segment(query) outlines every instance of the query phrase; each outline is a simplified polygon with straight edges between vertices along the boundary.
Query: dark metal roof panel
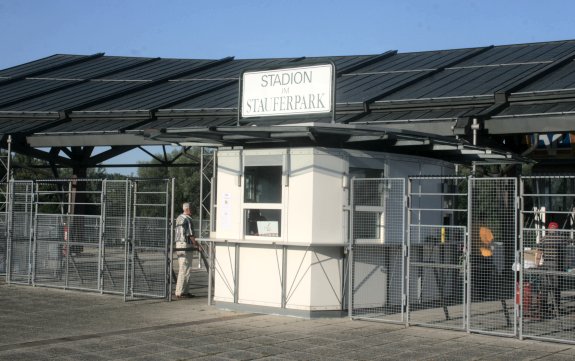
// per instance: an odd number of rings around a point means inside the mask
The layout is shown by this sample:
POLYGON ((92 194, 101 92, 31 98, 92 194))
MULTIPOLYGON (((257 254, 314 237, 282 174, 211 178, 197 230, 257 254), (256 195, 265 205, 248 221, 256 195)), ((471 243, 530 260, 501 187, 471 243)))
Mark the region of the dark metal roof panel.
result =
POLYGON ((137 82, 99 81, 90 81, 85 83, 41 96, 36 98, 21 102, 15 104, 1 109, 0 110, 35 111, 60 111, 72 108, 86 102, 115 92, 129 89, 141 85, 137 82))
POLYGON ((179 79, 238 79, 244 70, 272 67, 278 65, 287 63, 294 59, 288 58, 278 58, 276 59, 243 60, 235 60, 231 62, 226 62, 205 70, 182 77, 179 79))
POLYGON ((54 122, 54 120, 32 120, 10 119, 6 119, 0 118, 0 133, 6 134, 23 133, 28 133, 40 127, 46 126, 54 122))
POLYGON ((424 70, 435 69, 464 56, 478 49, 458 49, 456 50, 451 50, 428 52, 400 53, 360 69, 356 73, 384 72, 391 71, 403 71, 424 70))
MULTIPOLYGON (((301 62, 319 62, 317 63, 326 62, 333 62, 336 67, 336 71, 340 71, 346 68, 352 67, 365 61, 367 61, 379 55, 359 55, 357 56, 342 56, 320 57, 307 57, 301 60, 301 62)), ((297 62, 294 63, 297 64, 297 62)))
POLYGON ((195 81, 172 81, 164 83, 135 92, 128 95, 105 102, 83 109, 87 111, 94 110, 146 110, 158 108, 165 104, 176 102, 180 99, 184 99, 214 87, 224 82, 223 80, 201 81, 195 81))
POLYGON ((26 79, 8 85, 4 87, 0 87, 0 104, 19 99, 24 97, 28 97, 43 93, 62 86, 69 84, 77 83, 79 81, 63 80, 48 80, 26 79))
POLYGON ((513 82, 525 76, 542 68, 546 64, 518 64, 520 65, 487 67, 459 68, 451 68, 433 75, 388 96, 382 99, 381 101, 451 97, 493 96, 494 92, 504 88, 513 82))
POLYGON ((189 99, 173 105, 168 108, 162 108, 165 109, 237 109, 238 102, 238 84, 236 82, 218 90, 189 99))
POLYGON ((264 69, 276 66, 298 66, 306 63, 323 62, 334 62, 337 71, 359 64, 374 57, 374 55, 367 55, 365 56, 348 56, 326 57, 294 58, 255 59, 242 59, 227 63, 196 73, 181 78, 184 79, 239 79, 243 71, 250 70, 264 69))
POLYGON ((105 72, 110 72, 124 67, 141 63, 148 61, 150 58, 117 57, 112 56, 110 57, 106 56, 92 59, 92 60, 68 66, 61 69, 49 72, 41 75, 41 78, 72 79, 91 79, 105 72))
POLYGON ((198 60, 192 59, 188 60, 184 59, 160 59, 145 65, 104 77, 105 79, 118 80, 155 80, 166 77, 174 76, 179 73, 193 69, 207 64, 213 62, 213 60, 198 60))
POLYGON ((51 56, 27 63, 2 70, 0 70, 0 78, 4 77, 13 78, 19 77, 33 72, 39 71, 46 68, 65 64, 71 61, 86 57, 83 55, 67 55, 57 54, 52 56, 51 56))
POLYGON ((568 89, 575 89, 575 61, 573 61, 568 64, 555 71, 550 73, 518 91, 518 93, 527 92, 533 92, 568 89))
POLYGON ((540 62, 551 62, 565 56, 569 53, 575 51, 575 41, 561 41, 559 42, 552 42, 511 45, 497 46, 487 51, 460 64, 460 66, 478 66, 517 63, 540 62))
POLYGON ((423 72, 417 72, 405 72, 362 74, 358 75, 342 76, 337 80, 336 103, 355 103, 362 102, 379 95, 396 87, 406 83, 421 76, 423 72))

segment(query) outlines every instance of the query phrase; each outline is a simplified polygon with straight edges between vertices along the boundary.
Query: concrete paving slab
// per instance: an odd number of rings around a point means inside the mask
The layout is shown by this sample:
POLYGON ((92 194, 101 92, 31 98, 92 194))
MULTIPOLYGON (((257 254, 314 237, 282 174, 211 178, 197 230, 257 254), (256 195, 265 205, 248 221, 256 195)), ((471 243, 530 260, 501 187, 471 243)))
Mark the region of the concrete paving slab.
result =
POLYGON ((124 302, 122 297, 111 295, 46 288, 0 284, 0 360, 107 360, 118 359, 139 361, 158 360, 393 360, 401 359, 414 360, 518 360, 522 359, 571 360, 575 357, 575 345, 500 337, 424 327, 405 327, 401 325, 336 318, 309 319, 226 311, 208 305, 205 297, 167 302, 159 300, 147 300, 124 302))

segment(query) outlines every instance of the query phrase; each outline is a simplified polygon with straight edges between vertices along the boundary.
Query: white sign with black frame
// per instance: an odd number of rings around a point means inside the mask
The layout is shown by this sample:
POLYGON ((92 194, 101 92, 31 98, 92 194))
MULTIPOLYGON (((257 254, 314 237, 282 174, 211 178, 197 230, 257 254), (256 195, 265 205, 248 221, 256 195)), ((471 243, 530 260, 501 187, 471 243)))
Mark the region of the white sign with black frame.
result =
POLYGON ((242 78, 241 118, 277 116, 328 113, 332 111, 333 104, 333 74, 334 70, 332 64, 323 64, 319 65, 307 66, 262 71, 244 72, 242 78))

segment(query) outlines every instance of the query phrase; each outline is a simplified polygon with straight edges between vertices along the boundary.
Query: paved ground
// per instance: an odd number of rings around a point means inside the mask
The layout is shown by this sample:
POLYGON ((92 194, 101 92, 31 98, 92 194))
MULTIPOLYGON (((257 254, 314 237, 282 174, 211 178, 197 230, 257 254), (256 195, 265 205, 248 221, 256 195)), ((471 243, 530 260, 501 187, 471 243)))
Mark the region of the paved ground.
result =
POLYGON ((290 360, 575 360, 575 346, 562 344, 505 338, 418 327, 405 328, 399 325, 335 318, 309 320, 290 317, 229 312, 208 306, 203 288, 196 291, 200 297, 172 302, 153 300, 123 302, 123 297, 36 287, 6 285, 0 281, 0 360, 290 360))

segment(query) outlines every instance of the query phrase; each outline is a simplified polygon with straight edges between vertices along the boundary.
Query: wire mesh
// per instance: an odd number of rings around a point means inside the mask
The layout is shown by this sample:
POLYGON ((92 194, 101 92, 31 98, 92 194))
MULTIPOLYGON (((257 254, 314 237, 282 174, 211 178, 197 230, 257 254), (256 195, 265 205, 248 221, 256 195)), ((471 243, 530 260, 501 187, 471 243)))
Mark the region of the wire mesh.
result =
POLYGON ((540 177, 522 177, 522 196, 521 219, 522 228, 521 263, 522 276, 521 283, 521 332, 524 337, 550 339, 561 341, 575 341, 575 272, 575 247, 574 242, 575 224, 575 177, 540 177))
POLYGON ((8 239, 8 228, 7 224, 8 220, 8 203, 9 183, 5 182, 0 182, 0 276, 5 276, 6 274, 7 259, 8 239))
POLYGON ((515 313, 515 291, 516 275, 512 268, 515 260, 516 241, 517 237, 516 232, 516 182, 516 178, 471 178, 469 186, 470 203, 469 270, 469 330, 498 334, 516 335, 515 313))
POLYGON ((405 179, 353 179, 352 184, 352 232, 351 301, 350 313, 353 318, 366 318, 402 322, 404 318, 404 263, 403 258, 404 251, 405 185, 405 179))
POLYGON ((8 279, 12 282, 104 292, 156 297, 165 297, 167 286, 167 249, 170 226, 168 213, 171 190, 168 186, 169 180, 160 180, 145 182, 138 180, 115 181, 82 179, 44 180, 11 183, 11 199, 8 221, 6 262, 9 273, 8 279))
POLYGON ((127 269, 126 262, 127 240, 129 236, 130 192, 130 182, 126 180, 104 180, 104 199, 103 220, 104 224, 103 228, 104 232, 102 239, 103 254, 102 263, 102 287, 104 292, 116 293, 120 293, 124 294, 126 290, 126 275, 127 269))
POLYGON ((468 188, 467 177, 410 177, 409 182, 409 217, 410 223, 408 269, 409 273, 408 282, 408 319, 410 324, 420 324, 447 328, 462 329, 466 328, 465 317, 465 274, 467 218, 468 188))
POLYGON ((166 297, 167 293, 168 267, 169 224, 170 196, 170 180, 164 179, 157 180, 137 180, 134 186, 133 231, 132 251, 130 255, 131 273, 131 292, 132 296, 166 297))
POLYGON ((12 283, 22 283, 31 284, 32 268, 31 260, 32 252, 33 195, 33 183, 26 181, 14 181, 10 183, 10 191, 11 195, 9 208, 7 253, 8 257, 7 267, 8 273, 8 281, 12 283))
POLYGON ((34 239, 35 243, 34 262, 34 284, 50 286, 83 289, 96 291, 101 289, 100 284, 101 269, 100 264, 100 256, 102 180, 68 179, 70 180, 40 180, 35 182, 36 207, 34 239))

